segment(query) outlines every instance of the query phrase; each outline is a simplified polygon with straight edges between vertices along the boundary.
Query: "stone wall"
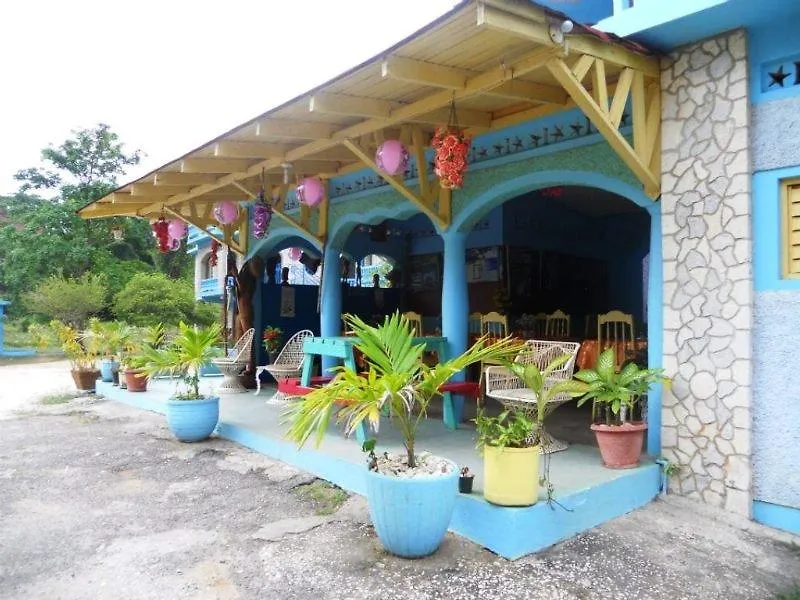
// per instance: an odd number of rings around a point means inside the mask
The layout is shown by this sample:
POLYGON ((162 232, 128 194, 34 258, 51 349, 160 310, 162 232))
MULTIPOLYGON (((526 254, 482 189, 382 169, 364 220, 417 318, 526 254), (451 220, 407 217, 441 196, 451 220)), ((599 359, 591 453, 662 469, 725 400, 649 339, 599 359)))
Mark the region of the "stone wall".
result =
POLYGON ((753 302, 747 46, 745 31, 736 31, 677 50, 662 64, 662 214, 664 274, 664 366, 674 383, 663 397, 663 455, 680 465, 680 472, 672 480, 672 491, 749 516, 752 492, 751 471, 751 338, 753 302))

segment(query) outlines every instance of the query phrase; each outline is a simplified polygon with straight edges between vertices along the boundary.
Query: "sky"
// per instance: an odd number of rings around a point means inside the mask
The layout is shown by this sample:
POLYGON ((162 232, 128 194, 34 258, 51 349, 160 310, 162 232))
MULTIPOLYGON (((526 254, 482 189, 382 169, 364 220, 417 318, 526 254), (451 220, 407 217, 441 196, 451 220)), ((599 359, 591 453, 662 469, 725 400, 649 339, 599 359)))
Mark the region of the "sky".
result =
POLYGON ((109 124, 130 151, 140 148, 146 155, 139 166, 130 169, 120 183, 134 179, 236 126, 374 56, 456 5, 457 0, 291 0, 283 3, 276 0, 140 0, 136 2, 102 0, 6 0, 0 3, 0 158, 0 194, 13 194, 19 187, 12 175, 20 169, 40 165, 40 149, 68 140, 73 129, 90 128, 101 122, 109 124))

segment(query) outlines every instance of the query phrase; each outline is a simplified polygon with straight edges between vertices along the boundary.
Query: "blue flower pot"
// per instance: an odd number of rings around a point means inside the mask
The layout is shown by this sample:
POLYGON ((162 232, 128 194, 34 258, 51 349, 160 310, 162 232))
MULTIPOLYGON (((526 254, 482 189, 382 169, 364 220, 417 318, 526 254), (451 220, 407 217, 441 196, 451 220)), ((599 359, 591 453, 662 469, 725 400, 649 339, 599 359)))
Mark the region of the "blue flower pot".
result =
POLYGON ((183 442, 195 442, 207 439, 215 429, 219 419, 219 397, 211 397, 199 400, 180 400, 172 399, 168 400, 166 414, 169 427, 177 439, 183 442))
POLYGON ((112 382, 114 378, 113 374, 115 370, 118 370, 119 364, 116 360, 112 359, 101 359, 100 362, 100 372, 102 381, 107 382, 112 382))
POLYGON ((451 520, 458 491, 459 470, 453 463, 451 472, 446 475, 414 479, 405 479, 384 475, 371 471, 367 472, 367 495, 372 521, 380 541, 389 552, 400 557, 415 558, 430 555, 438 549, 444 537, 451 520))

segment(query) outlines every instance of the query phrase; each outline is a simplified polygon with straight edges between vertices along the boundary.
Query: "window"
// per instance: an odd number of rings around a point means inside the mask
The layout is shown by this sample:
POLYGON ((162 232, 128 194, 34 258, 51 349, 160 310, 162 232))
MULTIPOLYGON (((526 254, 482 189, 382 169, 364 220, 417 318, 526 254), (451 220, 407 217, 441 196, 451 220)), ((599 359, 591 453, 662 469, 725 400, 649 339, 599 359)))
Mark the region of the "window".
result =
POLYGON ((783 278, 800 278, 800 179, 781 181, 782 189, 782 227, 783 231, 782 242, 783 265, 782 270, 783 278))
POLYGON ((201 266, 201 279, 206 279, 217 278, 218 274, 218 265, 214 266, 210 264, 211 253, 210 252, 202 259, 201 266))

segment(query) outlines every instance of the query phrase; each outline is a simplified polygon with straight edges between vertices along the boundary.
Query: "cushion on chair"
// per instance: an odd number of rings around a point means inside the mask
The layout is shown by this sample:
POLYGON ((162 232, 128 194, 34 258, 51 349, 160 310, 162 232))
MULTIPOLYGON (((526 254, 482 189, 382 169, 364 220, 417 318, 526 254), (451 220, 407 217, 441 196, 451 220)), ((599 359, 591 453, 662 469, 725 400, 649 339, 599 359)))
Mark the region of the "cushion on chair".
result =
POLYGON ((450 382, 443 385, 439 388, 440 393, 449 392, 453 394, 466 396, 476 398, 480 395, 480 385, 476 382, 450 382))

